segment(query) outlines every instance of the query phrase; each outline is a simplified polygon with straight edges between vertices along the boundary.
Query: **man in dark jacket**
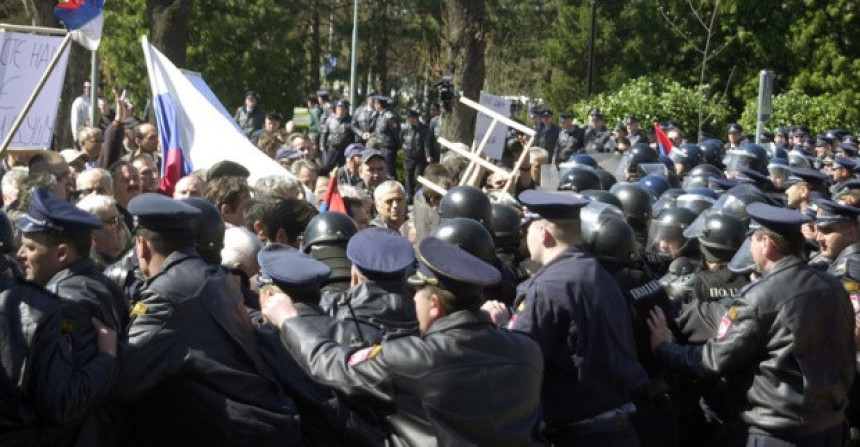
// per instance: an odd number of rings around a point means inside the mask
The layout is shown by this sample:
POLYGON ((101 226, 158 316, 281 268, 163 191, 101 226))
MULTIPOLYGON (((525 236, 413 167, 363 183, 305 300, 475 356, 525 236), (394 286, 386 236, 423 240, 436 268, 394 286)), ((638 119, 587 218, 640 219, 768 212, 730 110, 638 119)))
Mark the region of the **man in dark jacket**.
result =
POLYGON ((427 139, 428 127, 419 121, 419 112, 410 109, 407 113, 407 123, 402 132, 401 138, 403 146, 404 156, 404 169, 405 185, 410 203, 418 187, 416 178, 423 174, 424 169, 433 159, 432 155, 427 144, 427 139))
POLYGON ((749 426, 746 445, 798 445, 841 446, 843 441, 844 410, 849 389, 855 373, 854 321, 851 303, 843 286, 837 279, 809 267, 799 255, 805 243, 799 226, 811 219, 796 211, 755 202, 745 208, 751 218, 751 254, 762 277, 741 291, 740 296, 721 319, 716 336, 701 346, 681 346, 671 343, 671 332, 666 328, 664 315, 658 309, 651 313, 651 344, 658 358, 671 369, 700 376, 719 374, 746 394, 741 419, 749 426))
POLYGON ((259 97, 257 93, 252 91, 247 91, 245 97, 245 104, 237 109, 235 114, 234 119, 239 125, 245 136, 250 138, 251 134, 257 130, 262 129, 266 115, 265 111, 258 105, 259 97))
POLYGON ((538 346, 528 337, 496 328, 486 315, 479 310, 484 287, 501 280, 497 269, 455 246, 429 236, 418 245, 418 255, 422 265, 410 281, 418 290, 414 298, 422 337, 395 338, 354 352, 327 337, 298 315, 289 297, 283 294, 272 296, 264 305, 264 315, 281 330, 283 343, 312 377, 349 396, 369 398, 372 405, 388 412, 387 420, 393 428, 393 443, 417 445, 535 445, 541 441, 538 433, 542 360, 538 346))
POLYGON ((297 412, 292 401, 286 396, 260 355, 250 318, 241 301, 241 292, 227 281, 220 266, 207 264, 194 250, 193 219, 201 214, 199 209, 154 193, 139 196, 130 202, 129 210, 136 218, 135 251, 142 274, 146 279, 141 288, 140 299, 133 308, 127 343, 122 348, 119 379, 113 395, 117 400, 128 404, 130 426, 126 440, 133 445, 295 445, 301 442, 297 412))

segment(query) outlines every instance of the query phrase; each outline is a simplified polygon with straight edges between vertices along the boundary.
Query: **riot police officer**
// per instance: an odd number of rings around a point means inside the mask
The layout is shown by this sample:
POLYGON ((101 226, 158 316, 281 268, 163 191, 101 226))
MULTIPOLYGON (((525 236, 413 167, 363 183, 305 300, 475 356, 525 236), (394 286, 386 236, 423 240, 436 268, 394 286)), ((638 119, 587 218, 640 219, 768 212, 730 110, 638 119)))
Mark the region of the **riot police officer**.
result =
POLYGON ((617 183, 610 188, 610 192, 616 196, 622 204, 625 218, 636 234, 637 242, 642 246, 646 245, 650 222, 652 215, 652 196, 638 185, 631 183, 617 183))
POLYGON ((640 129, 639 125, 639 121, 637 117, 633 115, 629 115, 626 119, 625 122, 627 130, 627 138, 631 147, 632 145, 640 143, 648 144, 648 138, 646 134, 640 129))
POLYGON ((311 376, 345 394, 364 398, 367 404, 385 415, 401 443, 413 445, 441 444, 529 445, 543 442, 539 434, 540 392, 543 369, 539 346, 527 336, 499 329, 478 309, 483 299, 483 288, 499 280, 499 274, 494 268, 455 246, 429 236, 418 244, 419 270, 409 280, 417 289, 414 300, 422 337, 403 337, 387 340, 378 345, 351 352, 341 347, 298 316, 289 298, 283 294, 273 296, 264 306, 264 313, 273 324, 280 328, 285 346, 311 376), (482 376, 481 385, 476 387, 475 376, 482 376))
POLYGON ((346 254, 347 245, 350 240, 358 231, 356 224, 349 216, 338 212, 327 212, 316 215, 312 218, 304 230, 301 249, 306 253, 325 264, 331 269, 331 273, 322 283, 322 305, 324 309, 330 308, 330 300, 339 293, 349 289, 350 285, 352 264, 346 254))
MULTIPOLYGON (((808 267, 799 255, 805 242, 799 226, 810 219, 796 211, 755 202, 746 208, 751 219, 751 252, 762 277, 742 291, 740 296, 722 317, 716 335, 701 346, 681 346, 671 343, 672 336, 665 324, 665 317, 659 309, 651 314, 652 347, 660 360, 674 370, 703 376, 720 374, 732 385, 745 391, 745 400, 740 417, 750 427, 745 435, 747 445, 805 445, 842 446, 844 410, 849 386, 855 373, 854 320, 850 302, 842 285, 833 277, 808 267)), ((736 438, 734 444, 744 442, 736 438)))
POLYGON ((442 198, 439 207, 439 213, 442 219, 458 217, 470 218, 476 220, 489 230, 492 231, 492 209, 490 201, 486 194, 478 188, 466 185, 451 187, 442 198))
POLYGON ((565 191, 582 192, 588 190, 597 190, 601 189, 600 179, 593 169, 586 167, 575 167, 570 169, 562 175, 559 181, 558 190, 565 191))

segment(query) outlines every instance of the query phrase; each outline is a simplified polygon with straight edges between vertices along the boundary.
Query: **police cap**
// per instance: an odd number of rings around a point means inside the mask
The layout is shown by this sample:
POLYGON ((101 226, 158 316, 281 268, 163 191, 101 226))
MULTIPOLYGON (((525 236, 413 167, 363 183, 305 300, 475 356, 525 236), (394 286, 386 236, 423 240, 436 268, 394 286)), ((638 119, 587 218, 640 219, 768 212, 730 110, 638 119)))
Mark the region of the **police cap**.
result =
POLYGON ((736 123, 732 123, 728 125, 728 133, 742 133, 743 131, 743 127, 736 123))
POLYGON ((357 156, 362 156, 364 151, 366 150, 365 146, 361 143, 353 143, 346 147, 344 154, 347 159, 357 156))
POLYGON ((572 113, 568 112, 561 112, 558 116, 562 119, 571 119, 575 116, 572 113))
POLYGON ((374 100, 385 106, 387 106, 391 104, 393 99, 387 96, 379 95, 374 96, 374 100))
POLYGON ((638 118, 634 115, 629 115, 626 119, 625 123, 628 124, 635 123, 639 123, 639 122, 638 118))
POLYGON ((542 110, 535 108, 533 108, 529 110, 528 114, 529 118, 534 118, 539 116, 542 114, 542 110))
POLYGON ((32 202, 26 215, 16 222, 16 227, 23 232, 59 232, 63 233, 78 232, 84 233, 103 226, 103 222, 92 214, 78 208, 72 204, 61 199, 38 185, 32 192, 32 202))
POLYGON ((856 222, 859 214, 860 216, 860 208, 835 202, 827 199, 817 200, 817 210, 815 220, 815 225, 826 228, 841 222, 851 221, 856 222))
POLYGON ((759 202, 755 202, 747 206, 746 210, 749 215, 751 220, 747 234, 750 235, 757 230, 766 229, 781 235, 792 235, 801 234, 800 229, 801 225, 812 221, 809 217, 797 211, 787 208, 774 206, 759 202))
POLYGON ((343 107, 348 108, 349 106, 349 102, 345 100, 341 99, 342 100, 338 100, 335 104, 335 107, 343 107))
POLYGON ((553 115, 553 111, 548 109, 546 109, 541 112, 541 117, 546 118, 552 117, 553 115))
POLYGON ((828 177, 827 175, 817 170, 809 168, 805 168, 789 167, 791 174, 784 182, 786 188, 801 182, 805 182, 815 187, 820 187, 827 181, 828 177))
POLYGON ((402 277, 408 267, 414 263, 415 257, 412 245, 398 233, 392 230, 384 228, 371 227, 358 232, 350 240, 347 246, 346 256, 360 272, 371 279, 381 279, 387 277, 402 277))
POLYGON ((258 252, 257 260, 261 268, 260 281, 264 283, 273 283, 279 287, 308 289, 318 288, 331 274, 331 270, 327 265, 311 256, 284 244, 270 243, 258 252))
POLYGON ((580 209, 589 203, 588 199, 577 197, 568 193, 552 192, 532 190, 525 190, 519 196, 519 200, 526 209, 525 218, 523 224, 527 224, 533 220, 540 219, 545 219, 549 220, 558 219, 578 219, 580 209))
POLYGON ((407 117, 414 118, 418 118, 420 115, 418 111, 411 109, 410 108, 407 112, 407 117))
POLYGON ((245 93, 245 98, 248 98, 259 99, 259 95, 254 91, 253 91, 250 90, 245 93))
POLYGON ((316 95, 319 97, 327 98, 329 97, 329 93, 327 90, 323 89, 316 91, 316 95))
POLYGON ((498 269, 454 245, 434 237, 426 237, 418 244, 417 257, 420 262, 419 267, 415 274, 409 278, 409 283, 417 287, 428 285, 434 285, 450 291, 460 299, 480 299, 484 288, 498 283, 501 279, 501 275, 498 269))
POLYGON ((858 151, 857 145, 846 142, 838 143, 837 151, 841 151, 852 157, 856 155, 858 151))
POLYGON ((855 162, 848 158, 837 156, 834 159, 832 166, 833 169, 838 169, 843 168, 847 169, 852 170, 857 166, 855 162))
POLYGON ((128 210, 134 217, 134 227, 146 229, 156 232, 167 232, 192 231, 194 220, 201 215, 201 211, 193 206, 157 193, 144 193, 129 201, 128 210))
POLYGON ((275 160, 291 159, 296 158, 300 158, 301 154, 296 149, 289 145, 285 145, 280 148, 276 151, 275 160))

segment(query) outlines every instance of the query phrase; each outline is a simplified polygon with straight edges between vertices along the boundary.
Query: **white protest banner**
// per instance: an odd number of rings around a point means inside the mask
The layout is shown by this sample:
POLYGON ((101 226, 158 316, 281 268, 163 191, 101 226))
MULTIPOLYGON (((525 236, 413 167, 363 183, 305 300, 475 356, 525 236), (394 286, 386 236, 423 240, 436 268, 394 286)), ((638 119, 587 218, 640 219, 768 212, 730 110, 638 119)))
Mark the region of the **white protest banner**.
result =
MULTIPOLYGON (((48 67, 50 62, 63 40, 63 36, 50 36, 0 31, 0 140, 4 139, 48 67)), ((69 52, 67 47, 22 124, 11 140, 10 149, 29 149, 50 147, 53 135, 59 100, 64 81, 69 52)))
MULTIPOLYGON (((502 158, 507 130, 507 126, 501 125, 496 125, 488 140, 486 145, 483 149, 483 154, 497 160, 502 158)), ((510 111, 510 100, 482 91, 480 93, 479 104, 496 112, 503 116, 507 117, 510 111)), ((477 147, 484 137, 493 121, 493 117, 487 115, 479 112, 476 119, 476 124, 475 139, 472 147, 477 147)))

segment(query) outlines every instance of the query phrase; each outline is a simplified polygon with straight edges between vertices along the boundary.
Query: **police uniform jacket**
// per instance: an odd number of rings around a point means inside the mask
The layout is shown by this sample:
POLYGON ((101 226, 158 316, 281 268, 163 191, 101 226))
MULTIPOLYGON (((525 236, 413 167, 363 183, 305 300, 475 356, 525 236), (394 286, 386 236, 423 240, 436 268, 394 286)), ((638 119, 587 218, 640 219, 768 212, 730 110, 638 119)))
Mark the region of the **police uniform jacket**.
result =
POLYGON ((370 133, 373 131, 373 120, 375 116, 375 111, 371 106, 370 108, 365 103, 354 110, 353 117, 350 127, 356 138, 356 141, 361 141, 362 137, 365 132, 370 133))
POLYGON ((550 155, 550 160, 552 160, 553 155, 559 135, 560 129, 554 125, 550 125, 550 126, 543 128, 540 133, 537 140, 537 146, 546 149, 550 155))
POLYGON ((319 146, 324 149, 322 156, 323 160, 323 165, 319 171, 323 173, 328 173, 337 166, 343 166, 345 163, 345 150, 348 145, 354 143, 354 136, 350 128, 350 122, 351 118, 348 116, 342 118, 332 115, 327 118, 321 126, 319 146))
POLYGON ((333 342, 301 318, 288 319, 282 326, 282 342, 312 377, 351 397, 368 397, 390 412, 387 418, 394 430, 394 437, 406 445, 445 446, 485 445, 504 446, 539 444, 539 400, 543 364, 538 346, 526 336, 498 329, 482 312, 463 310, 447 315, 435 321, 423 336, 397 338, 354 352, 333 342))
POLYGON ((330 314, 336 318, 347 323, 345 329, 350 331, 353 339, 363 340, 362 347, 381 343, 386 335, 402 333, 417 334, 418 330, 418 324, 414 304, 403 280, 391 281, 369 281, 358 284, 336 297, 332 303, 330 314))
POLYGON ((98 353, 82 364, 74 364, 70 345, 65 337, 61 337, 61 316, 60 299, 37 286, 0 276, 0 366, 2 372, 0 382, 0 444, 9 446, 20 445, 37 445, 56 441, 61 427, 84 415, 89 408, 103 399, 114 382, 116 367, 114 356, 98 353))
POLYGON ((292 401, 286 397, 261 357, 249 315, 241 303, 241 291, 230 287, 220 266, 206 264, 192 249, 186 248, 172 253, 165 259, 162 270, 143 284, 140 301, 134 306, 127 344, 123 345, 120 360, 120 377, 114 393, 117 400, 129 403, 136 432, 130 436, 147 445, 234 445, 245 442, 261 445, 291 445, 300 442, 297 412, 292 401))
POLYGON ((860 260, 860 242, 850 245, 842 250, 837 256, 835 260, 829 266, 827 271, 832 275, 839 277, 844 275, 844 260, 850 259, 855 260, 860 260))
POLYGON ((243 106, 237 109, 234 118, 239 125, 246 137, 250 137, 254 131, 262 128, 265 120, 265 112, 261 107, 257 106, 253 110, 249 111, 243 106))
POLYGON ((441 147, 437 140, 441 135, 441 116, 438 115, 430 119, 428 126, 426 146, 428 152, 428 156, 432 158, 437 163, 440 159, 441 147))
POLYGON ((552 160, 554 164, 562 163, 568 160, 572 155, 581 151, 584 144, 584 131, 577 126, 573 126, 569 129, 561 129, 557 138, 552 160))
POLYGON ((425 124, 418 122, 415 126, 407 125, 402 134, 402 139, 404 151, 404 155, 408 158, 415 159, 424 160, 432 155, 428 149, 427 142, 428 127, 425 124))
POLYGON ((629 142, 631 146, 638 143, 644 143, 648 145, 649 141, 646 134, 641 129, 629 134, 626 137, 629 142))
POLYGON ((546 362, 542 393, 543 414, 549 430, 592 417, 630 402, 632 392, 647 382, 646 372, 637 361, 630 316, 625 299, 618 286, 593 256, 574 248, 564 252, 545 265, 528 280, 520 285, 514 307, 517 311, 510 325, 514 329, 531 334, 541 347, 546 362))
POLYGON ((375 116, 373 127, 372 137, 378 147, 383 150, 396 151, 400 146, 400 125, 397 116, 390 110, 385 110, 375 116))
POLYGON ((835 278, 807 267, 799 257, 789 256, 780 260, 757 281, 741 291, 741 295, 721 320, 717 336, 700 347, 686 347, 665 343, 657 347, 656 354, 674 369, 700 366, 733 382, 746 384, 746 403, 741 418, 755 429, 778 435, 801 435, 821 432, 843 421, 847 395, 854 373, 853 311, 844 288, 835 278))

